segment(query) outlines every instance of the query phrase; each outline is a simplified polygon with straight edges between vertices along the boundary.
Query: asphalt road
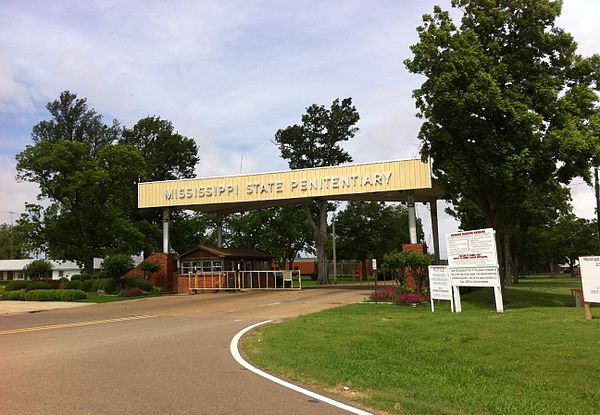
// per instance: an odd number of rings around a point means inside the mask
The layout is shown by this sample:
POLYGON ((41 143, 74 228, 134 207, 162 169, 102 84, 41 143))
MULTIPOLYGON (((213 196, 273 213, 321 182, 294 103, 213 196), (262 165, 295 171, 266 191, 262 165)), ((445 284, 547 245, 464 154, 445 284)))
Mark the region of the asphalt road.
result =
POLYGON ((239 366, 230 355, 229 346, 232 337, 241 329, 257 322, 269 319, 276 321, 359 301, 368 296, 368 290, 328 289, 319 290, 202 294, 190 296, 173 296, 94 305, 79 308, 0 316, 0 413, 9 414, 347 414, 347 412, 270 382, 239 366))

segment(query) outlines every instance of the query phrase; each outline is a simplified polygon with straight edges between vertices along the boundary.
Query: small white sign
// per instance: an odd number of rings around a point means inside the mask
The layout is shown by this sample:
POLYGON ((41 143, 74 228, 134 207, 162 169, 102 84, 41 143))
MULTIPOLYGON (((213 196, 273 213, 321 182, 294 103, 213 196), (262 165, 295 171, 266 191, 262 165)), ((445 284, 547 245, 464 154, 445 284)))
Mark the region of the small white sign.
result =
POLYGON ((454 286, 487 287, 500 287, 500 281, 498 267, 450 267, 450 274, 451 284, 454 286))
POLYGON ((452 289, 447 266, 429 266, 429 291, 431 299, 452 300, 452 289))
POLYGON ((374 257, 372 260, 372 268, 373 270, 377 270, 377 261, 374 257))
POLYGON ((600 303, 600 256, 587 256, 585 257, 579 257, 582 289, 584 301, 590 303, 600 303))
POLYGON ((489 267, 498 265, 494 230, 490 228, 447 234, 446 239, 448 258, 449 267, 489 267))

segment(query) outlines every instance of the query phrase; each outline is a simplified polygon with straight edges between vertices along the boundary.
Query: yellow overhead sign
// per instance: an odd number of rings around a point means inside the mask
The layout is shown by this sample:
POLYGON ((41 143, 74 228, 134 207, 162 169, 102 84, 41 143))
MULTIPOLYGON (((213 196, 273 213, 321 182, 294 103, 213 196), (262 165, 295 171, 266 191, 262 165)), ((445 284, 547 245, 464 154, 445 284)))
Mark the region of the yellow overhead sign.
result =
POLYGON ((138 188, 138 208, 159 207, 191 207, 201 205, 239 203, 316 198, 322 197, 330 199, 352 195, 422 189, 428 189, 432 187, 429 164, 420 160, 402 160, 396 161, 370 163, 257 174, 139 183, 138 188))

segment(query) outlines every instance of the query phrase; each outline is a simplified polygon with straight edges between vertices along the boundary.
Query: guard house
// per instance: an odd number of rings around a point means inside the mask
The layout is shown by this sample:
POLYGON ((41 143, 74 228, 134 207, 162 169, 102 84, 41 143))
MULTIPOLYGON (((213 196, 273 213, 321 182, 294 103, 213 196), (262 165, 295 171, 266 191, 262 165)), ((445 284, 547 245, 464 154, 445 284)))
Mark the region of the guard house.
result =
POLYGON ((221 271, 254 270, 267 270, 271 269, 272 257, 265 253, 253 249, 245 248, 225 248, 200 246, 179 256, 179 268, 181 274, 221 272, 221 271))
POLYGON ((272 262, 272 257, 265 253, 249 248, 227 248, 201 246, 184 253, 178 257, 179 271, 178 292, 183 293, 196 290, 211 290, 245 288, 263 288, 274 287, 275 281, 271 270, 272 262))

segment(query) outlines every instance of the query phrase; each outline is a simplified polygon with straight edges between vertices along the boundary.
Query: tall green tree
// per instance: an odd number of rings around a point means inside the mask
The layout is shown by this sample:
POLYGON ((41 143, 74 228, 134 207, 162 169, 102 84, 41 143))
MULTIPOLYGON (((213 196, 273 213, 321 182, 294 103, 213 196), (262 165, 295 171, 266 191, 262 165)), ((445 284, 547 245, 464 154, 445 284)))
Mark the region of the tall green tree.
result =
MULTIPOLYGON (((302 124, 295 124, 279 130, 275 133, 275 142, 279 149, 282 157, 288 160, 289 168, 296 169, 332 166, 353 161, 351 155, 343 149, 340 144, 354 137, 358 130, 356 124, 360 117, 350 98, 346 98, 341 101, 336 98, 329 109, 321 105, 314 104, 308 107, 305 114, 301 117, 302 124)), ((306 213, 313 230, 318 263, 318 284, 324 284, 328 283, 327 268, 327 250, 326 252, 328 201, 318 199, 306 206, 306 213)))
POLYGON ((292 267, 293 263, 299 252, 304 251, 312 252, 312 230, 307 220, 304 206, 286 206, 234 214, 227 216, 225 225, 227 245, 232 246, 253 248, 270 254, 283 270, 288 263, 292 267))
POLYGON ((567 262, 573 276, 573 268, 578 260, 579 256, 592 255, 596 255, 600 253, 600 247, 598 246, 597 227, 596 222, 577 217, 573 214, 569 214, 559 219, 549 234, 551 240, 553 245, 554 259, 561 263, 567 262))
MULTIPOLYGON (((402 251, 402 244, 411 242, 408 227, 408 216, 407 207, 400 205, 387 205, 381 202, 371 202, 360 201, 356 202, 349 202, 343 210, 336 215, 336 243, 337 257, 343 259, 356 259, 361 260, 363 265, 362 274, 364 280, 366 276, 366 261, 373 258, 383 260, 384 255, 395 250, 402 251)), ((418 241, 422 243, 424 238, 421 220, 417 221, 417 231, 418 241)))
POLYGON ((527 209, 531 202, 530 193, 541 194, 543 189, 567 183, 577 175, 590 182, 590 164, 598 162, 600 149, 592 127, 598 123, 597 94, 600 63, 600 57, 583 58, 576 53, 576 44, 572 36, 554 24, 563 3, 549 0, 452 0, 452 6, 463 12, 459 27, 454 23, 449 13, 436 6, 433 15, 423 15, 423 25, 418 27, 419 42, 411 47, 414 57, 405 61, 408 70, 426 77, 423 84, 413 92, 419 116, 424 119, 419 135, 423 157, 431 157, 435 174, 451 196, 459 215, 464 215, 463 207, 477 208, 487 226, 495 228, 497 233, 502 282, 509 282, 513 273, 512 245, 519 220, 517 213, 527 209))
MULTIPOLYGON (((154 116, 149 116, 140 120, 130 129, 124 129, 120 143, 132 145, 140 151, 146 163, 146 173, 142 179, 146 181, 158 181, 191 178, 195 177, 195 168, 199 159, 197 146, 195 140, 184 136, 175 131, 172 122, 154 116)), ((144 256, 155 251, 160 247, 162 240, 162 213, 160 209, 150 209, 138 210, 136 202, 132 207, 138 230, 144 235, 143 242, 144 256)), ((192 225, 191 231, 196 234, 194 221, 198 223, 198 219, 181 212, 172 212, 171 217, 171 226, 173 230, 172 248, 181 253, 180 249, 187 250, 188 242, 184 241, 185 237, 176 231, 192 225)), ((203 241, 199 239, 194 247, 203 241)))
POLYGON ((121 143, 133 145, 140 150, 147 163, 147 171, 144 179, 150 181, 177 180, 175 179, 195 178, 195 167, 199 161, 198 150, 195 140, 184 136, 175 131, 171 122, 155 116, 150 116, 140 120, 130 129, 124 129, 121 143))
POLYGON ((27 242, 27 235, 23 228, 16 224, 12 225, 6 224, 0 224, 0 259, 20 259, 27 258, 28 249, 27 242))
POLYGON ((92 109, 88 109, 86 101, 69 92, 63 92, 57 100, 46 105, 53 118, 49 121, 42 121, 33 128, 33 144, 17 155, 17 179, 38 183, 40 190, 39 199, 47 199, 49 205, 43 213, 43 226, 49 255, 54 258, 76 261, 84 266, 87 272, 93 271, 93 257, 100 257, 114 252, 131 253, 139 252, 142 236, 134 225, 130 215, 136 199, 136 184, 145 173, 145 163, 139 151, 131 145, 116 144, 119 129, 114 122, 112 127, 104 124, 101 117, 92 109))

